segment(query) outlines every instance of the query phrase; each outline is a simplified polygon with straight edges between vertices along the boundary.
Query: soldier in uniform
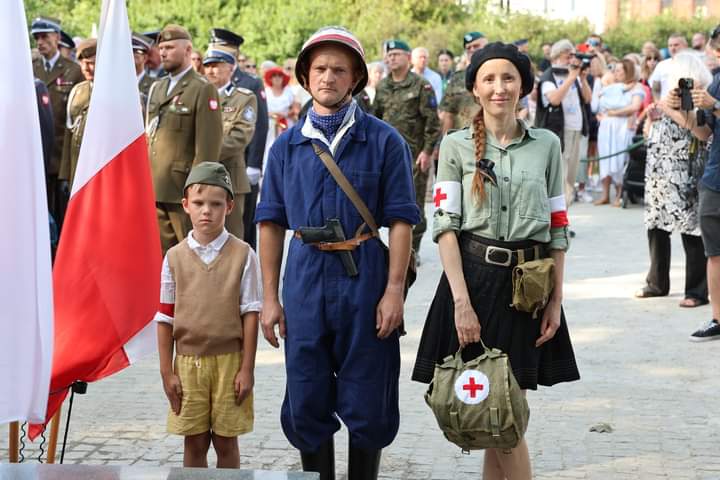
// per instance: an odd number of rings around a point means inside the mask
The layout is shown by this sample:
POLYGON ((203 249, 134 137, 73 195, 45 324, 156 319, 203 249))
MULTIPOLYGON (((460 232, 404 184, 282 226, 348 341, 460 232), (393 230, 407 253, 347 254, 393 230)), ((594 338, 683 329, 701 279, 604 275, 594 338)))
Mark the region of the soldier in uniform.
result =
MULTIPOLYGON (((452 129, 460 129, 471 125, 473 119, 480 109, 472 95, 465 87, 465 74, 466 70, 462 69, 454 73, 449 81, 439 107, 441 113, 443 132, 444 133, 452 129)), ((474 52, 484 47, 487 43, 487 39, 481 32, 469 32, 463 36, 463 44, 468 62, 474 52)))
POLYGON ((217 89, 193 70, 190 60, 192 50, 191 35, 181 26, 169 24, 158 35, 158 45, 163 67, 169 75, 153 83, 149 91, 146 118, 146 129, 153 182, 156 196, 156 204, 163 254, 171 247, 186 237, 190 227, 189 220, 181 205, 184 184, 192 166, 205 161, 218 162, 222 140, 222 119, 217 89))
POLYGON ((31 23, 31 33, 35 40, 40 56, 33 61, 33 68, 34 76, 45 83, 48 91, 53 112, 55 137, 54 150, 46 172, 48 206, 59 227, 61 227, 68 198, 67 193, 59 191, 58 178, 59 168, 63 150, 63 143, 66 126, 66 111, 68 96, 74 85, 82 81, 83 77, 79 66, 75 63, 62 57, 58 49, 60 34, 60 22, 55 19, 44 17, 38 17, 31 23))
POLYGON ((398 40, 391 40, 384 43, 385 60, 391 73, 378 84, 372 112, 379 118, 384 120, 397 129, 410 147, 413 160, 413 176, 416 192, 416 201, 420 211, 421 220, 413 229, 413 247, 418 253, 421 240, 427 226, 424 208, 428 177, 428 170, 431 163, 433 150, 440 137, 440 125, 437 110, 437 101, 432 85, 424 78, 410 71, 410 48, 405 42, 398 40))
MULTIPOLYGON (((264 87, 260 79, 245 72, 236 65, 231 81, 235 87, 241 87, 250 90, 256 95, 257 105, 257 120, 254 135, 246 150, 245 158, 247 174, 251 185, 251 192, 245 196, 244 215, 244 240, 254 248, 256 248, 256 226, 254 222, 255 212, 259 190, 259 184, 263 166, 263 158, 269 125, 267 105, 264 87)), ((225 29, 211 28, 210 47, 221 45, 235 50, 236 58, 239 54, 239 48, 244 42, 243 37, 225 29)))
POLYGON ((71 190, 79 156, 80 148, 84 132, 93 84, 95 68, 95 60, 97 43, 96 39, 87 39, 80 42, 77 48, 77 56, 85 81, 81 82, 74 86, 70 93, 67 104, 66 130, 65 131, 63 153, 58 176, 61 189, 69 192, 71 190))
POLYGON ((235 206, 226 219, 226 229, 238 238, 243 238, 244 225, 243 220, 244 196, 251 191, 249 180, 246 172, 245 157, 245 151, 253 135, 257 118, 257 101, 253 92, 245 88, 233 86, 231 82, 231 77, 236 64, 236 60, 233 50, 220 46, 216 46, 208 50, 203 60, 206 78, 218 89, 221 101, 221 109, 223 121, 223 138, 220 161, 229 172, 234 192, 235 206))
MULTIPOLYGON (((145 68, 146 62, 148 57, 148 53, 152 46, 153 40, 141 34, 133 32, 132 37, 132 46, 136 73, 138 80, 138 87, 141 94, 141 100, 146 100, 151 86, 155 79, 148 74, 145 68)), ((144 107, 147 101, 142 101, 144 107)))

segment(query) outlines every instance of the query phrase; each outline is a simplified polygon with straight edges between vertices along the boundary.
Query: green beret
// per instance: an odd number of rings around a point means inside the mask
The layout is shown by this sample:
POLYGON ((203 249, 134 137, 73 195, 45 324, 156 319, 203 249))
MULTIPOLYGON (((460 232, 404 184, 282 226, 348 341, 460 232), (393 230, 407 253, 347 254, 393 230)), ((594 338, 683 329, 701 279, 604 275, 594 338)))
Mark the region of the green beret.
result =
POLYGON ((231 198, 235 198, 229 174, 225 167, 221 164, 217 162, 203 162, 193 167, 188 176, 183 189, 185 189, 194 184, 201 184, 217 186, 223 188, 229 193, 231 198))
POLYGON ((389 40, 384 43, 384 52, 386 53, 392 50, 400 50, 405 51, 409 53, 411 50, 409 46, 406 42, 400 40, 392 39, 394 40, 389 40))
POLYGON ((465 47, 470 43, 476 40, 481 38, 485 38, 484 34, 480 32, 474 31, 475 32, 470 32, 466 33, 463 37, 463 46, 465 47))
POLYGON ((164 27, 158 36, 158 44, 164 41, 179 40, 192 40, 192 39, 188 31, 184 28, 178 25, 174 24, 169 24, 164 27))

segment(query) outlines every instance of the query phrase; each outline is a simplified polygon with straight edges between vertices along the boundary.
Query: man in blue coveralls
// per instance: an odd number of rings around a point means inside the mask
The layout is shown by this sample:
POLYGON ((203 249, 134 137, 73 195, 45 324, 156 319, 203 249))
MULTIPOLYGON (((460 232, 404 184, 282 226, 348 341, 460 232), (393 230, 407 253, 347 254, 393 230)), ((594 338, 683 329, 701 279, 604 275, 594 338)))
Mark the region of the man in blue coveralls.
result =
POLYGON ((394 128, 359 109, 352 96, 364 90, 368 77, 362 46, 353 34, 340 27, 324 27, 311 36, 298 55, 295 75, 314 100, 306 118, 281 135, 270 149, 256 220, 260 225, 260 257, 264 289, 264 297, 261 325, 266 340, 278 348, 275 325, 285 340, 287 386, 281 413, 282 428, 291 444, 300 450, 303 470, 319 472, 322 480, 335 479, 333 435, 344 422, 350 437, 348 475, 349 480, 377 479, 381 449, 393 441, 399 426, 398 387, 400 363, 398 326, 402 323, 404 283, 410 254, 412 226, 419 221, 411 172, 412 162, 409 148, 394 128), (314 151, 315 145, 330 154, 371 212, 377 224, 389 227, 389 262, 380 240, 357 232, 364 220, 314 151), (298 233, 306 227, 323 227, 339 220, 346 239, 356 238, 358 245, 351 253, 359 274, 349 276, 338 252, 320 250, 317 245, 301 242, 298 233), (290 243, 283 283, 283 309, 278 298, 279 277, 286 229, 297 232, 290 243))

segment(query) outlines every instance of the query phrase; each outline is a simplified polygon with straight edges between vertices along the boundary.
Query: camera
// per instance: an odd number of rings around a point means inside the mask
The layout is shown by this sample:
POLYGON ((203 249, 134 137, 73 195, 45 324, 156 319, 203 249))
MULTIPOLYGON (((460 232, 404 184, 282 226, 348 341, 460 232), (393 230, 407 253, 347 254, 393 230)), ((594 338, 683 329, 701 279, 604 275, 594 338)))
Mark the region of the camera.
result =
POLYGON ((577 59, 581 61, 580 69, 583 70, 589 68, 592 60, 596 55, 593 54, 575 53, 574 56, 577 59))
POLYGON ((694 80, 691 78, 679 78, 678 85, 679 95, 681 99, 681 110, 686 111, 691 111, 694 107, 691 91, 694 87, 694 80))

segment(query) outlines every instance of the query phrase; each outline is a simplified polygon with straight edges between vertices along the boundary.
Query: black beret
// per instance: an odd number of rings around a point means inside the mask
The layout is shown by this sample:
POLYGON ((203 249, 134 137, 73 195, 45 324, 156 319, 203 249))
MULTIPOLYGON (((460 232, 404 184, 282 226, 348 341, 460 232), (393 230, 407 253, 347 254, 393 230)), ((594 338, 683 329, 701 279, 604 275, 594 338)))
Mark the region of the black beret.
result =
POLYGON ((481 65, 487 61, 493 59, 505 59, 509 61, 516 67, 520 74, 522 84, 520 98, 524 97, 532 91, 534 84, 534 78, 530 61, 528 56, 519 51, 515 45, 507 44, 500 42, 494 42, 488 44, 483 48, 473 53, 470 64, 466 71, 466 77, 465 82, 467 91, 472 92, 474 85, 476 75, 481 65))

